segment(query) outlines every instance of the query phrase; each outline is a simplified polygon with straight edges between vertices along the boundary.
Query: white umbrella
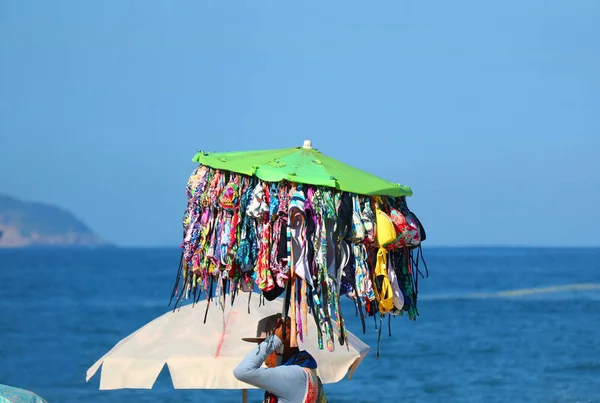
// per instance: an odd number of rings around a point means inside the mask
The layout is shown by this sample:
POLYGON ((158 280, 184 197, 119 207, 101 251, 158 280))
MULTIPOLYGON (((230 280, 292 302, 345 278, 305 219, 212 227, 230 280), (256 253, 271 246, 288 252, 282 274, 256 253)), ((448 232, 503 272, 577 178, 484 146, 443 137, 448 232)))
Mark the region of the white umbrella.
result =
MULTIPOLYGON (((87 370, 86 381, 90 379, 102 365, 100 390, 131 388, 150 389, 166 363, 175 389, 246 389, 255 387, 239 381, 233 375, 233 370, 255 345, 251 343, 243 342, 241 337, 255 337, 258 321, 267 316, 282 312, 283 299, 279 298, 259 306, 258 293, 248 303, 248 294, 239 293, 232 308, 229 302, 223 307, 217 307, 213 299, 204 324, 204 318, 207 302, 202 301, 194 305, 187 305, 174 312, 169 312, 152 321, 122 340, 87 370)), ((349 378, 371 348, 348 331, 348 348, 337 344, 335 351, 319 350, 317 344, 317 334, 315 322, 309 318, 308 335, 298 346, 312 354, 318 365, 318 373, 323 383, 339 382, 347 373, 349 378)))

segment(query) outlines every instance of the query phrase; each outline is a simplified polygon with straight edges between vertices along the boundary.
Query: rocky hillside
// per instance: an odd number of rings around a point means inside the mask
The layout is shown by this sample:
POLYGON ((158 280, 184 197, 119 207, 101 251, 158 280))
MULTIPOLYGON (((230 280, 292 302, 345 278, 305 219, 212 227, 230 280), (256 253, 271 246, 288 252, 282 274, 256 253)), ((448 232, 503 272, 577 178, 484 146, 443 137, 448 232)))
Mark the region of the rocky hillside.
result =
POLYGON ((97 246, 110 244, 101 238, 71 213, 58 207, 43 203, 22 201, 6 195, 0 194, 0 247, 54 246, 97 246))

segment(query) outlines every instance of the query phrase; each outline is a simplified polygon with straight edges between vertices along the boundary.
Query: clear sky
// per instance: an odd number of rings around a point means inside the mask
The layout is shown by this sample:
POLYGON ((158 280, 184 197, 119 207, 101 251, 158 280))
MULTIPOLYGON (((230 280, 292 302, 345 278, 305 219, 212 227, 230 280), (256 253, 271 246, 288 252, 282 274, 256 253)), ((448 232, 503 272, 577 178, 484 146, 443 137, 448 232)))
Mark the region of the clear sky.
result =
POLYGON ((414 1, 124 1, 47 1, 5 0, 0 2, 0 191, 23 199, 50 202, 71 210, 105 238, 125 246, 178 246, 181 239, 181 217, 185 207, 185 182, 195 166, 191 159, 197 150, 224 151, 294 147, 311 138, 315 149, 393 181, 411 185, 415 194, 408 202, 428 229, 428 245, 600 245, 600 0, 414 1))

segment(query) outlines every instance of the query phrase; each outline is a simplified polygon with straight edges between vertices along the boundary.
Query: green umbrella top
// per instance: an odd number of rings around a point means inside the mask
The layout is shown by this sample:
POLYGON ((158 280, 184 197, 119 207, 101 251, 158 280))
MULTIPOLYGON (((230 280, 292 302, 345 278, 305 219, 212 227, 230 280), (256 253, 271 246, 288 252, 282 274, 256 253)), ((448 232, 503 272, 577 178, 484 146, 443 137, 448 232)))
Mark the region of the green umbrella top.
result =
POLYGON ((299 147, 271 150, 215 153, 199 152, 194 156, 193 161, 215 169, 226 170, 250 176, 255 176, 267 182, 278 182, 284 180, 292 182, 331 187, 340 190, 364 195, 397 197, 406 196, 412 196, 413 192, 410 187, 388 181, 327 156, 313 148, 310 141, 306 140, 303 146, 299 147))

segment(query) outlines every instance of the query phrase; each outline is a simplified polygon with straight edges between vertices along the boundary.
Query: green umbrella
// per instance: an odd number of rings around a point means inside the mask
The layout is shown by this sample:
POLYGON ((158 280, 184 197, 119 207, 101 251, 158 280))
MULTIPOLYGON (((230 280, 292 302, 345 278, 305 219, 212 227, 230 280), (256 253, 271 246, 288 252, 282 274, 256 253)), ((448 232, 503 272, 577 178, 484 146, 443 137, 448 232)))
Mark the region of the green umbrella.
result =
POLYGON ((289 148, 273 150, 235 152, 213 153, 200 152, 195 155, 193 161, 212 168, 230 171, 251 176, 253 175, 267 182, 278 182, 284 180, 292 182, 331 187, 336 189, 363 195, 400 197, 405 196, 410 196, 414 193, 409 187, 388 181, 346 164, 325 155, 312 147, 310 141, 306 140, 302 147, 289 148))

